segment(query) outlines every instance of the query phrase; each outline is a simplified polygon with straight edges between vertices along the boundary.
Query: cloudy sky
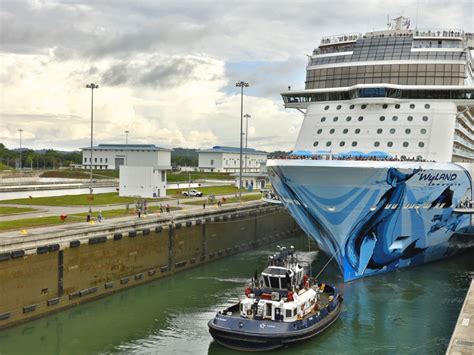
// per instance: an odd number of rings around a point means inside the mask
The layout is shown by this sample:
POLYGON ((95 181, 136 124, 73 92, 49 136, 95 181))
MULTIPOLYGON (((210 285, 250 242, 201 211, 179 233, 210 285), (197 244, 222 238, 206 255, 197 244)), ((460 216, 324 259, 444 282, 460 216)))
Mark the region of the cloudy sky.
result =
POLYGON ((419 0, 377 1, 365 0, 339 1, 315 1, 242 0, 234 1, 92 0, 45 1, 0 0, 0 141, 10 148, 19 147, 19 128, 23 129, 23 146, 34 148, 49 148, 75 150, 90 144, 90 90, 84 86, 93 81, 101 86, 94 93, 94 143, 125 143, 125 130, 130 130, 129 143, 153 143, 159 146, 201 148, 216 145, 239 145, 240 91, 234 84, 242 79, 251 85, 245 90, 244 111, 252 116, 249 122, 249 146, 264 150, 292 149, 302 120, 300 112, 283 108, 280 94, 289 84, 295 89, 304 87, 306 57, 319 43, 321 36, 351 32, 362 32, 385 28, 388 14, 392 18, 400 15, 409 16, 413 27, 418 17, 418 27, 452 27, 474 32, 474 0, 438 1, 419 0))

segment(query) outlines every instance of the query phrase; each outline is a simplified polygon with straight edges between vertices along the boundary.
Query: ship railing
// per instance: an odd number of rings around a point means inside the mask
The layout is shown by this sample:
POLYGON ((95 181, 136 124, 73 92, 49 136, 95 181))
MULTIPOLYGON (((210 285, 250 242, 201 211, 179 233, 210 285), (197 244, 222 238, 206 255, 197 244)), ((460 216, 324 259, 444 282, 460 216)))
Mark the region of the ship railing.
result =
POLYGON ((345 33, 347 34, 334 35, 330 36, 326 36, 321 39, 320 46, 325 46, 330 45, 347 42, 354 42, 358 40, 358 39, 362 37, 362 33, 345 33))
POLYGON ((465 35, 463 30, 461 29, 431 28, 433 29, 417 29, 413 31, 413 37, 415 38, 419 37, 440 38, 444 38, 463 39, 465 35))
POLYGON ((469 151, 465 149, 461 149, 456 147, 453 147, 453 154, 470 159, 474 159, 474 154, 469 152, 469 151))
POLYGON ((457 129, 468 137, 470 136, 474 136, 474 132, 470 132, 469 129, 464 126, 460 121, 456 121, 455 126, 456 130, 457 129))

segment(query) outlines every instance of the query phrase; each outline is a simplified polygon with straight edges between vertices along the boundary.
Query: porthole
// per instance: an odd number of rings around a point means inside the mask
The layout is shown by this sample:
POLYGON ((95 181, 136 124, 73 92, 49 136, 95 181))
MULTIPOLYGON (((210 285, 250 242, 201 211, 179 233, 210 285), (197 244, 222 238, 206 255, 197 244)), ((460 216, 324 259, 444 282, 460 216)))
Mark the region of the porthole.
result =
POLYGON ((408 147, 409 145, 409 143, 407 142, 403 142, 403 147, 408 147))
POLYGON ((342 106, 341 105, 337 105, 336 109, 339 110, 340 110, 342 106))
POLYGON ((408 116, 407 119, 409 122, 413 121, 413 116, 408 116))
POLYGON ((359 116, 358 119, 359 123, 361 120, 362 122, 364 118, 362 117, 364 116, 359 116))
POLYGON ((359 134, 360 133, 360 129, 358 128, 356 129, 355 130, 355 134, 359 134))
POLYGON ((325 106, 324 110, 327 110, 331 107, 328 105, 326 106, 325 106))
POLYGON ((383 109, 387 109, 388 107, 388 105, 387 104, 383 104, 382 107, 383 109))
POLYGON ((321 120, 321 122, 325 122, 326 121, 326 117, 322 117, 321 120))
POLYGON ((429 109, 430 107, 430 105, 428 104, 426 104, 424 105, 425 109, 429 109))
POLYGON ((357 141, 354 141, 350 144, 354 147, 357 146, 357 141))
POLYGON ((385 116, 380 116, 379 120, 382 122, 385 121, 385 116))
POLYGON ((398 120, 398 116, 393 116, 392 119, 393 121, 397 121, 398 120))
POLYGON ((377 147, 381 146, 380 145, 380 143, 381 142, 378 141, 374 142, 374 146, 377 147))
POLYGON ((321 134, 323 130, 322 129, 318 129, 317 132, 317 134, 321 134))
POLYGON ((336 129, 330 129, 329 133, 332 134, 334 134, 335 130, 336 129))
POLYGON ((419 161, 423 160, 422 159, 422 156, 419 155, 415 158, 419 161))
POLYGON ((423 128, 421 129, 420 130, 421 135, 422 134, 426 134, 427 130, 423 128))
POLYGON ((428 116, 423 116, 422 120, 425 122, 429 121, 428 120, 428 116))
POLYGON ((400 104, 395 104, 395 109, 399 109, 400 108, 400 104))
POLYGON ((353 104, 351 105, 350 106, 349 108, 352 109, 350 110, 354 109, 355 105, 353 104))
POLYGON ((377 133, 380 134, 383 132, 383 129, 379 128, 378 130, 377 128, 377 133))
POLYGON ((346 119, 347 122, 351 121, 352 117, 351 116, 347 116, 346 119))
POLYGON ((424 142, 419 142, 418 145, 421 149, 422 148, 424 147, 424 142))
POLYGON ((338 121, 338 117, 337 116, 333 118, 333 121, 336 122, 338 121))
POLYGON ((406 130, 405 128, 405 133, 408 134, 412 133, 411 132, 411 129, 407 128, 406 130))
POLYGON ((343 130, 343 134, 347 134, 348 133, 348 129, 347 128, 343 130))
POLYGON ((341 141, 339 145, 342 147, 345 146, 345 142, 343 141, 341 141))
POLYGON ((331 146, 331 141, 328 141, 326 144, 327 147, 331 146))
POLYGON ((389 132, 392 134, 394 134, 396 131, 396 129, 392 128, 391 128, 389 132))
POLYGON ((410 104, 410 108, 413 109, 415 109, 415 104, 410 104))
POLYGON ((387 141, 387 146, 390 147, 394 146, 393 145, 393 142, 389 141, 388 143, 387 141))
POLYGON ((316 140, 313 144, 314 147, 318 146, 319 142, 317 141, 316 140))
POLYGON ((361 105, 361 109, 366 109, 367 105, 366 104, 362 104, 364 105, 361 105))

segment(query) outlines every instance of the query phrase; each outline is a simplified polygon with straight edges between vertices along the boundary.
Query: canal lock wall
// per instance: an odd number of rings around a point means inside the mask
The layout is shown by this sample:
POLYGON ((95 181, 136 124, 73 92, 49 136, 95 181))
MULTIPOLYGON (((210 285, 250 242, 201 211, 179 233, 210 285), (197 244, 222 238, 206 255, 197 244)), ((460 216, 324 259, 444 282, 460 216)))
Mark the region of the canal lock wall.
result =
POLYGON ((56 234, 44 235, 34 240, 21 239, 0 244, 0 329, 39 317, 137 285, 171 275, 186 269, 275 241, 293 236, 300 231, 293 219, 281 207, 258 202, 250 205, 192 212, 174 216, 149 217, 105 227, 99 225, 87 226, 56 234))

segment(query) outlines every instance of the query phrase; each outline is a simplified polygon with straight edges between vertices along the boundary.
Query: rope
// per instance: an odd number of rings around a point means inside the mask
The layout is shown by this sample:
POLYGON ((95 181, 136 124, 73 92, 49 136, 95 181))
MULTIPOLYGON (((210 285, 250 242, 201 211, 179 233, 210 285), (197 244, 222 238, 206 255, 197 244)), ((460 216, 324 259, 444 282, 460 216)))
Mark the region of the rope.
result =
POLYGON ((318 278, 329 264, 332 260, 338 253, 341 249, 342 244, 341 244, 338 249, 328 261, 318 274, 315 278, 315 279, 319 279, 318 278))

